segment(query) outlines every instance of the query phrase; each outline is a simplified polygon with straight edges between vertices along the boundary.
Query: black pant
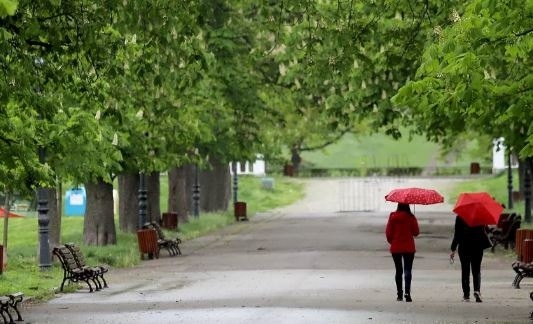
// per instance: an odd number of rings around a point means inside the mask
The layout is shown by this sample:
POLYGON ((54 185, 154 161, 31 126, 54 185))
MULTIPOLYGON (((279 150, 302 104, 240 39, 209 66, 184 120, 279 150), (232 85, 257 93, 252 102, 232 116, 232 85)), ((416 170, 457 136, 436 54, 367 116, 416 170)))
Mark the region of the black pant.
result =
POLYGON ((461 274, 462 288, 464 297, 469 297, 470 293, 470 270, 472 271, 473 283, 474 291, 480 291, 481 279, 481 275, 480 271, 483 254, 483 249, 462 249, 459 246, 458 252, 461 264, 461 268, 462 272, 461 274))
POLYGON ((395 279, 398 295, 402 295, 403 291, 402 286, 402 275, 404 276, 405 284, 405 293, 410 294, 411 283, 412 277, 412 268, 414 257, 414 253, 392 253, 392 257, 394 262, 396 271, 395 275, 395 279), (403 266, 402 263, 402 258, 403 260, 403 266))

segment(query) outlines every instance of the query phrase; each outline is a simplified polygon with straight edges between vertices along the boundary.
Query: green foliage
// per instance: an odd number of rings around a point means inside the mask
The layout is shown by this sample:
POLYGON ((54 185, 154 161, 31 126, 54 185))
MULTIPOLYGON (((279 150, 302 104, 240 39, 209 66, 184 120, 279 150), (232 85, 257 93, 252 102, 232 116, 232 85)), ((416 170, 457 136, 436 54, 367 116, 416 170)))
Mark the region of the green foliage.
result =
POLYGON ((0 18, 8 15, 12 15, 15 13, 17 6, 18 1, 16 0, 0 0, 0 18))
POLYGON ((531 144, 533 135, 533 127, 531 123, 531 109, 533 101, 532 77, 533 37, 531 20, 533 9, 532 1, 512 1, 508 2, 476 0, 469 2, 462 18, 456 11, 451 27, 435 29, 436 40, 424 51, 423 61, 417 72, 416 79, 402 87, 393 101, 408 117, 406 121, 419 127, 419 131, 425 134, 431 139, 451 146, 461 133, 476 132, 495 138, 504 137, 507 146, 524 157, 531 156, 533 152, 531 144))
POLYGON ((461 1, 427 1, 414 3, 410 1, 379 1, 354 3, 353 1, 313 2, 288 1, 263 9, 265 19, 275 23, 271 37, 265 37, 271 48, 270 54, 278 71, 272 71, 278 81, 278 87, 269 91, 271 105, 283 111, 282 129, 286 132, 286 142, 291 145, 295 144, 305 150, 326 145, 337 140, 343 133, 376 131, 385 124, 387 133, 395 138, 401 135, 394 121, 404 117, 389 101, 400 85, 413 76, 420 61, 420 54, 431 35, 434 24, 445 24, 448 15, 454 7, 461 7, 461 1), (274 93, 278 93, 284 100, 278 100, 274 93))

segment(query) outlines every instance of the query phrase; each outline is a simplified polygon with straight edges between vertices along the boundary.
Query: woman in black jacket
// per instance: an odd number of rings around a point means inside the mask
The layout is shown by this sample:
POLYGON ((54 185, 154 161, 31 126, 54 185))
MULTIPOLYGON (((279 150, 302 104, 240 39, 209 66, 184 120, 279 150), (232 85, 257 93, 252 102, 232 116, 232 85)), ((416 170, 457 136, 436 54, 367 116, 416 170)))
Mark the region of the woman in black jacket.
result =
POLYGON ((481 226, 469 227, 466 223, 460 216, 456 216, 455 227, 455 231, 451 246, 450 257, 453 261, 457 247, 461 264, 461 276, 463 295, 463 301, 470 301, 470 270, 472 271, 474 294, 476 302, 482 302, 480 291, 481 279, 481 264, 483 256, 483 250, 491 246, 491 244, 486 233, 486 226, 481 226))

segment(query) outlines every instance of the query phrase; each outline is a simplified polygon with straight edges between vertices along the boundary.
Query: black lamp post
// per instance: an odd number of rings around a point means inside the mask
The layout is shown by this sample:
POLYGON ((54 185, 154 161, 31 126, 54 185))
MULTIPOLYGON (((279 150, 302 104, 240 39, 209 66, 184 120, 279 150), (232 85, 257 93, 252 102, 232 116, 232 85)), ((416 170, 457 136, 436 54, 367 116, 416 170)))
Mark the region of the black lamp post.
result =
POLYGON ((508 209, 512 209, 513 207, 513 199, 512 195, 513 187, 513 180, 511 164, 511 156, 512 154, 510 149, 509 148, 508 157, 508 182, 507 186, 508 190, 508 209))
MULTIPOLYGON (((197 162, 196 162, 194 166, 194 181, 192 191, 192 208, 193 216, 194 218, 198 218, 200 214, 200 208, 199 204, 200 200, 200 194, 199 173, 199 168, 197 162)), ((194 151, 195 156, 198 157, 199 152, 198 148, 195 148, 194 151)))
MULTIPOLYGON (((38 190, 38 222, 39 244, 39 266, 40 270, 49 270, 51 267, 51 260, 49 238, 49 221, 50 221, 48 213, 48 194, 46 189, 41 186, 38 190)), ((39 162, 44 165, 45 161, 45 150, 42 146, 38 148, 39 162)))
POLYGON ((238 202, 238 183, 237 166, 237 162, 232 162, 231 168, 232 166, 233 180, 233 200, 234 204, 238 202))
POLYGON ((138 202, 138 218, 139 224, 138 228, 141 229, 145 223, 147 218, 147 192, 145 176, 144 172, 140 172, 139 175, 139 179, 138 202))
POLYGON ((526 158, 526 159, 524 183, 524 201, 525 213, 524 218, 526 223, 530 223, 531 221, 531 199, 532 191, 531 187, 532 175, 531 176, 532 163, 533 159, 530 157, 526 158))
POLYGON ((200 213, 199 208, 200 210, 199 203, 200 199, 200 195, 199 172, 198 166, 199 165, 195 164, 194 169, 194 181, 192 193, 193 217, 198 218, 200 213))
MULTIPOLYGON (((48 195, 47 190, 43 187, 39 187, 37 192, 38 196, 38 225, 39 247, 39 267, 41 271, 45 271, 51 269, 51 254, 49 240, 49 223, 50 221, 48 213, 48 195)), ((44 147, 41 144, 38 149, 38 155, 40 164, 44 165, 46 160, 46 152, 44 147)), ((40 69, 44 64, 44 58, 39 57, 34 60, 35 65, 40 69)), ((39 120, 43 121, 43 115, 39 113, 39 120)), ((38 87, 36 92, 41 93, 41 89, 38 87)))

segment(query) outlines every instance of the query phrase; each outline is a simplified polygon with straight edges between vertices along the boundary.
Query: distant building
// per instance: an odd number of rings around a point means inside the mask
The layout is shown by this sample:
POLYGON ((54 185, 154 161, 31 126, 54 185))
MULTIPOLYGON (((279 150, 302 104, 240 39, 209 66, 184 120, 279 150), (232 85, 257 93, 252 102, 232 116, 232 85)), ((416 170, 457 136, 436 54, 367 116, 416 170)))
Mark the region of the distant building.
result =
MULTIPOLYGON (((252 163, 248 161, 244 162, 236 162, 236 170, 238 175, 246 175, 265 176, 266 170, 265 162, 262 156, 258 154, 256 161, 252 163)), ((230 162, 230 171, 233 175, 233 170, 230 162)))
MULTIPOLYGON (((508 166, 508 153, 506 150, 506 146, 504 145, 505 141, 503 137, 493 140, 493 163, 492 167, 493 173, 504 171, 508 166)), ((517 168, 518 166, 516 159, 512 156, 511 163, 511 168, 517 168)))

